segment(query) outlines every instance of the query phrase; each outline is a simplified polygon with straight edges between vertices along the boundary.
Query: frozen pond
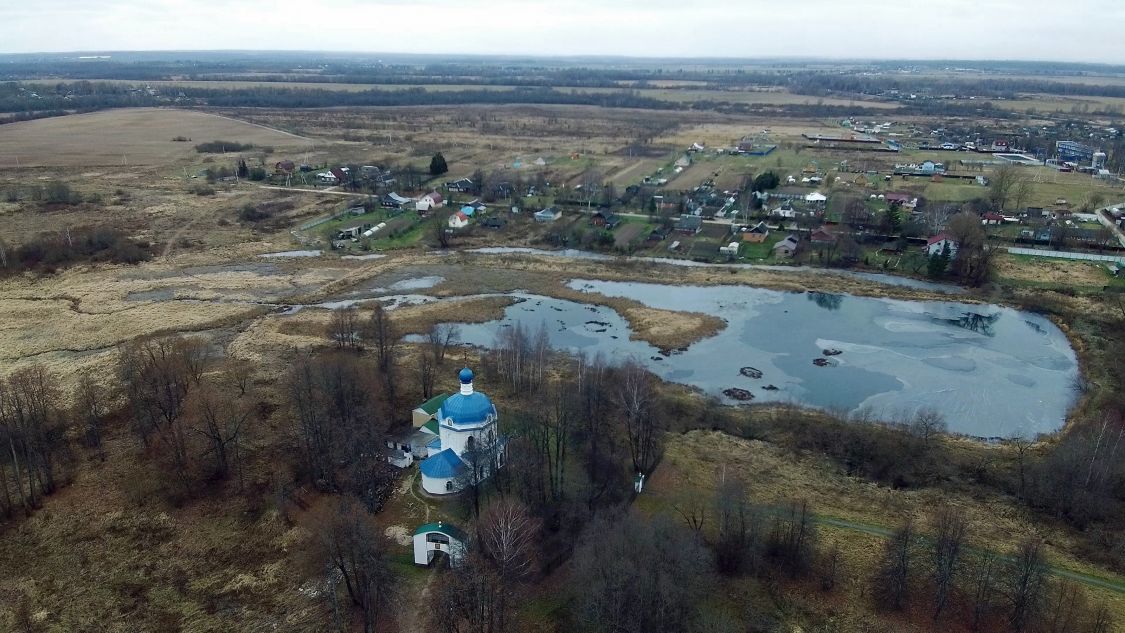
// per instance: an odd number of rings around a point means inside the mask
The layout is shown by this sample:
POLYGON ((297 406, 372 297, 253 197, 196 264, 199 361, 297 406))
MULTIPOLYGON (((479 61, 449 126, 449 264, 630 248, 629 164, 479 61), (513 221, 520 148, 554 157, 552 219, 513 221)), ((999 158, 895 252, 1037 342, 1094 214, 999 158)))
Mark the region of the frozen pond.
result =
POLYGON ((723 317, 728 326, 717 335, 691 345, 687 350, 664 358, 648 343, 629 340, 628 323, 612 309, 516 292, 525 300, 506 309, 503 320, 460 326, 463 342, 490 347, 501 329, 520 323, 533 332, 544 325, 555 348, 574 352, 601 353, 614 362, 633 356, 665 379, 698 387, 717 396, 730 387, 744 389, 753 394, 754 402, 784 401, 849 412, 866 411, 881 419, 897 418, 927 406, 943 413, 951 431, 982 437, 1004 437, 1054 431, 1060 427, 1073 401, 1078 362, 1064 335, 1046 318, 992 305, 891 300, 818 293, 791 293, 740 286, 701 287, 575 280, 570 287, 611 296, 631 298, 656 308, 702 312, 723 317))

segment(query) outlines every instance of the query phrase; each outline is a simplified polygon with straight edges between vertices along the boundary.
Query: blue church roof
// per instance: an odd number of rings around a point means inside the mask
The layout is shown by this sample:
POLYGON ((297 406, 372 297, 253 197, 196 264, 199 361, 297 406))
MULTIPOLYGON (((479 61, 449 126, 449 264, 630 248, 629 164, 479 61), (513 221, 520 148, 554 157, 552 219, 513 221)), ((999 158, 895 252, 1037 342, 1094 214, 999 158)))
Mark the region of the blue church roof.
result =
POLYGON ((450 418, 455 426, 462 425, 466 426, 480 424, 486 421, 491 414, 494 419, 497 415, 495 407, 489 398, 484 394, 472 390, 473 373, 471 369, 465 368, 460 371, 458 376, 462 386, 462 391, 451 396, 443 402, 438 413, 438 418, 441 423, 450 418))
POLYGON ((420 467, 422 474, 427 477, 440 479, 456 477, 463 471, 464 465, 462 461, 452 449, 446 449, 436 454, 429 457, 421 462, 420 467))

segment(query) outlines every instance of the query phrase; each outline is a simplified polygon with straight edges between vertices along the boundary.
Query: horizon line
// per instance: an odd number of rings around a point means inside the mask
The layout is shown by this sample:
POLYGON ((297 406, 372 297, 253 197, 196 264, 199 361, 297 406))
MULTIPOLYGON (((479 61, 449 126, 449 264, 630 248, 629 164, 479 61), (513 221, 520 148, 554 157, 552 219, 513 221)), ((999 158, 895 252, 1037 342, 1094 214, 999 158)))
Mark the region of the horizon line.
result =
POLYGON ((252 54, 256 55, 269 54, 354 56, 425 57, 479 59, 502 58, 523 58, 539 60, 605 60, 683 62, 789 62, 880 63, 894 62, 911 63, 990 63, 1047 64, 1120 69, 1125 73, 1125 64, 1105 61, 1077 61, 1058 59, 955 57, 852 57, 785 55, 753 56, 680 56, 604 54, 589 53, 577 54, 547 54, 518 52, 476 53, 460 53, 302 49, 239 49, 235 48, 189 49, 101 49, 51 50, 20 52, 0 52, 0 57, 35 56, 110 56, 117 54, 252 54))

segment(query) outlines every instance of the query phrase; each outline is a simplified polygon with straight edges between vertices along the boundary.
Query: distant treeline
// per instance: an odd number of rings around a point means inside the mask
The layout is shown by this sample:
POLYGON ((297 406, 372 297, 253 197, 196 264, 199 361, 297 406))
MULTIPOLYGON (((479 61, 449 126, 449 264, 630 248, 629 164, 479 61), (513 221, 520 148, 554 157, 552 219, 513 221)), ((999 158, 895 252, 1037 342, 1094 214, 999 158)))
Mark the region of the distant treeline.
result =
MULTIPOLYGON (((112 75, 139 83, 79 80, 62 81, 52 84, 0 83, 0 112, 17 114, 4 122, 96 109, 169 105, 188 106, 296 108, 484 104, 557 104, 664 110, 706 110, 738 114, 768 114, 782 116, 878 116, 880 111, 861 102, 848 106, 828 106, 818 103, 794 104, 758 104, 729 101, 729 90, 746 87, 784 89, 812 100, 822 97, 853 98, 876 97, 900 100, 899 114, 1007 117, 1001 104, 987 99, 1013 99, 1027 93, 1047 93, 1059 95, 1125 97, 1125 85, 1092 85, 1044 80, 983 77, 979 79, 939 79, 909 75, 878 75, 817 70, 749 71, 738 69, 674 72, 651 69, 508 67, 451 64, 423 66, 343 66, 327 69, 323 76, 285 73, 244 77, 267 85, 228 86, 158 86, 150 92, 130 64, 78 64, 83 70, 75 75, 112 75), (695 102, 661 97, 659 93, 640 91, 657 81, 672 79, 705 82, 691 90, 712 90, 695 102), (463 89, 433 90, 421 87, 351 91, 330 90, 329 85, 336 82, 395 84, 466 85, 463 89), (284 80, 326 84, 324 89, 292 86, 284 80), (583 88, 616 88, 613 92, 583 90, 583 88), (93 67, 102 67, 104 72, 92 73, 93 67), (493 89, 500 85, 512 87, 507 90, 493 89)), ((219 69, 210 65, 181 77, 237 79, 237 74, 218 75, 219 69)), ((1121 109, 1083 103, 1092 112, 1114 115, 1121 109)), ((159 64, 149 68, 162 80, 174 65, 159 64)), ((19 75, 20 63, 0 67, 8 76, 19 75)), ((67 71, 65 62, 57 72, 67 71)))
MULTIPOLYGON (((41 117, 48 112, 59 113, 126 107, 181 106, 301 108, 346 107, 493 104, 579 105, 660 110, 704 110, 741 114, 753 113, 792 116, 840 117, 847 116, 879 116, 885 110, 864 106, 860 101, 856 105, 792 104, 753 104, 725 101, 722 92, 715 92, 714 97, 691 102, 670 101, 648 96, 636 90, 624 89, 613 92, 587 92, 579 89, 517 88, 510 90, 471 89, 457 90, 429 90, 422 88, 395 90, 338 91, 327 89, 296 88, 282 85, 235 88, 180 87, 167 89, 166 94, 151 95, 126 84, 81 81, 51 85, 23 85, 12 82, 0 85, 0 112, 18 113, 18 120, 41 117)), ((906 104, 900 113, 925 113, 935 109, 945 114, 972 115, 988 109, 988 103, 962 104, 942 101, 906 104)), ((990 116, 1001 113, 989 111, 990 116)))

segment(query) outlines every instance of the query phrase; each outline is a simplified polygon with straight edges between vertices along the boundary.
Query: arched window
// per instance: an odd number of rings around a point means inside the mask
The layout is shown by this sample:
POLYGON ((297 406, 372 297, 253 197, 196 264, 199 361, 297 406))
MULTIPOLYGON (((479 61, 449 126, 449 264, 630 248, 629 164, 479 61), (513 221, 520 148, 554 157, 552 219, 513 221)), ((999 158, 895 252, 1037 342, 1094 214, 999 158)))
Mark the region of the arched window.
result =
POLYGON ((453 482, 451 481, 447 481, 445 485, 446 491, 452 491, 453 489, 453 482))
POLYGON ((469 436, 466 442, 466 451, 470 451, 474 450, 475 444, 475 436, 469 436))
POLYGON ((489 445, 493 444, 495 440, 495 437, 494 432, 491 428, 488 432, 488 441, 489 445))

